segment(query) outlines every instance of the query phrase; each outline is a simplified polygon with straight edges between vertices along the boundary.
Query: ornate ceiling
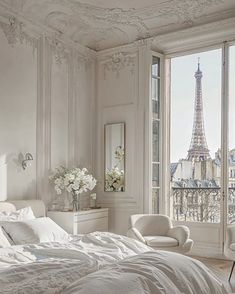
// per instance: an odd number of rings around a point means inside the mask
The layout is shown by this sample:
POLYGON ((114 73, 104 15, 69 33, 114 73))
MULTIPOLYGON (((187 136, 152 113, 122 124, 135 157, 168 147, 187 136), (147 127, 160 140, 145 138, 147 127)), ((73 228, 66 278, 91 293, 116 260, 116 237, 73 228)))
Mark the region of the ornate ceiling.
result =
POLYGON ((0 0, 0 17, 7 11, 11 12, 18 16, 27 20, 31 23, 45 27, 55 31, 59 34, 77 43, 98 51, 101 50, 126 44, 143 38, 152 37, 179 30, 233 17, 235 16, 235 0, 131 0, 26 0, 0 0))

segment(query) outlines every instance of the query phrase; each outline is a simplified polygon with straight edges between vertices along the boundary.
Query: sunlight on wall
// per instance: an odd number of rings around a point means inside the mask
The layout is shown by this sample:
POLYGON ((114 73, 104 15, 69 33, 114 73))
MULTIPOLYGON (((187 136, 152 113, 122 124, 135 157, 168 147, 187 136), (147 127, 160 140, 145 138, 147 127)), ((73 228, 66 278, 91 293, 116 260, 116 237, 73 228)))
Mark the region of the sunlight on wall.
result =
POLYGON ((7 198, 7 170, 6 155, 4 154, 5 155, 0 155, 0 201, 5 201, 7 198))
POLYGON ((28 152, 32 153, 34 158, 36 158, 36 116, 37 94, 37 54, 33 55, 31 47, 24 44, 16 46, 12 48, 8 43, 4 33, 0 30, 0 87, 1 91, 0 102, 0 133, 1 137, 0 148, 0 156, 1 160, 0 169, 0 200, 9 199, 35 198, 36 194, 36 164, 34 163, 29 169, 23 170, 18 157, 21 152, 24 155, 28 152))

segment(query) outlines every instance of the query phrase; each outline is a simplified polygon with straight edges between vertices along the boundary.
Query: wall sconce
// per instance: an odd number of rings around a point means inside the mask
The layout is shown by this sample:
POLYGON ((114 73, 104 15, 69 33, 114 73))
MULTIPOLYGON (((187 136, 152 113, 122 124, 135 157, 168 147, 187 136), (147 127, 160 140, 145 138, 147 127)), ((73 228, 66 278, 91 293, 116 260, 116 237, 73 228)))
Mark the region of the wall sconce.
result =
POLYGON ((33 159, 33 157, 31 153, 26 153, 25 156, 24 160, 22 162, 22 167, 24 170, 28 167, 32 165, 31 164, 33 159))

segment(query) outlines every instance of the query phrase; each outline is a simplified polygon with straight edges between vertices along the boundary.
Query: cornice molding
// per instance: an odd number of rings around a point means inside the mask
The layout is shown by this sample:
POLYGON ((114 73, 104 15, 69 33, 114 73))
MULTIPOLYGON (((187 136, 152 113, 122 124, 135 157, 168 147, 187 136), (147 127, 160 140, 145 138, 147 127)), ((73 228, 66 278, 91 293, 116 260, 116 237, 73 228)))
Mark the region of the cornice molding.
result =
POLYGON ((154 38, 152 44, 153 49, 162 52, 166 55, 177 55, 177 52, 181 52, 189 50, 198 50, 198 48, 214 46, 215 45, 220 44, 225 41, 230 41, 235 39, 235 17, 231 18, 198 26, 197 26, 171 33, 159 35, 154 38))

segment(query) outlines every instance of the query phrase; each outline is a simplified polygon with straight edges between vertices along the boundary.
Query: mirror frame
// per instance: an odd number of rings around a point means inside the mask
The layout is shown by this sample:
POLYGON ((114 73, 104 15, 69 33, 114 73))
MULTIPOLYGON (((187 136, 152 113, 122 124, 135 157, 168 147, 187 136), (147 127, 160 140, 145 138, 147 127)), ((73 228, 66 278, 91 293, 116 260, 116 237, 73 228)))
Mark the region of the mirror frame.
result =
POLYGON ((104 192, 109 193, 122 193, 126 191, 126 123, 124 122, 112 122, 110 123, 105 123, 104 126, 104 174, 103 172, 104 179, 103 186, 104 192), (105 190, 106 172, 106 127, 111 125, 115 125, 117 124, 122 124, 124 128, 124 164, 123 162, 124 170, 124 187, 123 191, 107 191, 105 190))

